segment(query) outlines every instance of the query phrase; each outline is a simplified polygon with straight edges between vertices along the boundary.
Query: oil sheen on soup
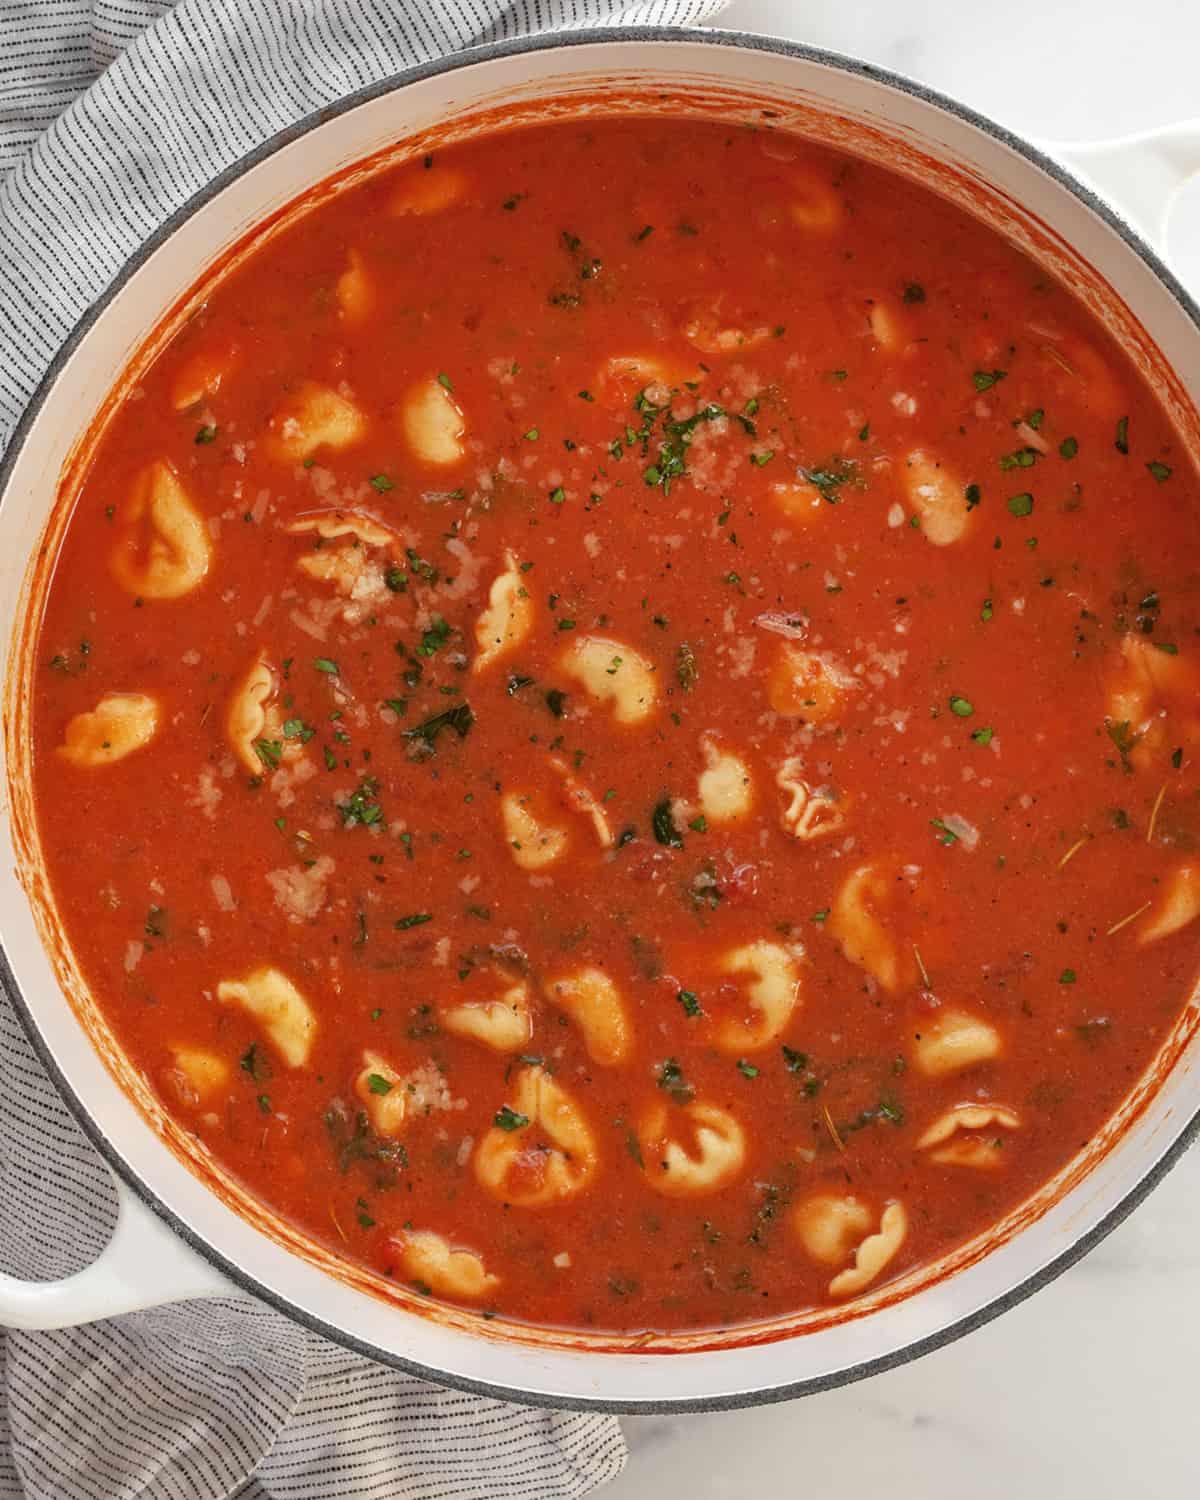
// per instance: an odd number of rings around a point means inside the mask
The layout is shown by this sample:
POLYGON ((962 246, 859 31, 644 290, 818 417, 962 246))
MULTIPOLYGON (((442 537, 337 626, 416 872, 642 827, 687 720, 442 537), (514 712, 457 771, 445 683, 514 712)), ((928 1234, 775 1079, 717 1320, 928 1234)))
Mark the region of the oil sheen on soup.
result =
POLYGON ((173 1117, 254 1194, 336 1252, 407 1288, 506 1319, 625 1332, 720 1328, 856 1298, 986 1230, 1086 1146, 1160 1046, 1189 996, 1200 940, 1196 475, 1156 400, 1099 325, 1040 268, 955 207, 874 166, 741 125, 629 119, 529 128, 415 160, 333 197, 272 239, 224 280, 113 414, 77 497, 46 603, 35 674, 36 801, 47 864, 73 952, 122 1043, 173 1117))

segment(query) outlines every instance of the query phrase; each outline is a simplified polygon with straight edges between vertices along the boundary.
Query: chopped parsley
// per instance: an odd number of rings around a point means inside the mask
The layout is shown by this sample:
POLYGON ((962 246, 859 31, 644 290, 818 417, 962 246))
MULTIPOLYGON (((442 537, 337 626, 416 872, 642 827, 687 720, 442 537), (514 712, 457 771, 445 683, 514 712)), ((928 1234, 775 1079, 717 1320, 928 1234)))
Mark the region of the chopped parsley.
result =
POLYGON ((1077 455, 1079 447, 1078 440, 1073 436, 1067 436, 1059 445, 1059 452, 1063 459, 1068 460, 1072 459, 1077 455))
POLYGON ((367 1075, 367 1083, 370 1093, 382 1096, 389 1094, 395 1085, 379 1073, 372 1072, 367 1075))
POLYGON ((329 658, 319 657, 314 660, 313 665, 315 670, 326 675, 340 675, 338 666, 336 662, 329 658))
POLYGON ((1129 454, 1128 431, 1129 419, 1127 415, 1120 418, 1116 425, 1114 444, 1117 451, 1124 455, 1129 454))
POLYGON ((1028 492, 1023 492, 1008 498, 1007 507, 1011 515, 1018 518, 1030 516, 1034 508, 1034 496, 1028 492))
POLYGON ((975 390, 979 392, 987 391, 993 387, 1000 381, 1007 378, 1007 371, 996 369, 989 372, 978 370, 974 372, 972 378, 975 390))
POLYGON ((432 914, 428 912, 418 912, 406 916, 397 920, 394 925, 397 930, 407 930, 432 921, 432 914))
POLYGON ((369 481, 372 487, 379 493, 385 493, 394 489, 394 483, 387 474, 379 473, 371 477, 369 481))
POLYGON ((702 1014, 702 1008, 699 1000, 695 993, 690 991, 680 989, 677 994, 677 999, 688 1017, 693 1018, 702 1014))
POLYGON ((655 807, 652 814, 652 827, 656 841, 666 847, 677 849, 683 848, 683 839, 674 821, 670 798, 664 798, 655 807))
POLYGON ((1146 466, 1148 470, 1157 482, 1164 482, 1171 477, 1172 471, 1170 467, 1159 461, 1150 461, 1146 466))
POLYGON ((514 1110, 506 1104, 497 1111, 494 1117, 494 1125, 506 1132, 510 1132, 527 1127, 530 1123, 529 1117, 514 1110))
POLYGON ((974 711, 973 703, 961 695, 952 695, 948 701, 951 712, 960 717, 970 717, 974 711))
POLYGON ((379 784, 375 777, 363 778, 360 784, 345 802, 337 804, 343 816, 343 827, 349 828, 359 825, 370 826, 379 822, 383 815, 381 806, 376 800, 379 784))
POLYGON ((469 703, 465 701, 426 719, 414 727, 403 731, 404 738, 414 742, 427 753, 432 753, 436 748, 436 743, 443 730, 450 729, 461 739, 465 738, 476 720, 469 703))

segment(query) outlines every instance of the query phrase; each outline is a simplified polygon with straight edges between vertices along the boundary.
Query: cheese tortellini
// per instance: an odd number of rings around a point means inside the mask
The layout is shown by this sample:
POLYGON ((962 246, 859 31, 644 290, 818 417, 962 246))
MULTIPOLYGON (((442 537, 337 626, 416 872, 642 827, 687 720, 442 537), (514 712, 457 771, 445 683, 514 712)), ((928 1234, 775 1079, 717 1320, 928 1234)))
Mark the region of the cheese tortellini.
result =
POLYGON ((211 565, 213 548, 206 522, 194 506, 176 472, 165 462, 155 461, 141 471, 117 516, 118 539, 111 554, 111 568, 120 585, 139 598, 162 600, 177 599, 195 589, 205 578, 211 565))
POLYGON ((171 1049, 176 1066, 197 1103, 204 1103, 228 1085, 232 1076, 232 1067, 226 1058, 206 1049, 180 1044, 171 1049))
POLYGON ((603 1066, 617 1066, 627 1061, 633 1046, 633 1033, 625 1002, 619 989, 602 970, 588 965, 573 973, 550 980, 545 985, 546 998, 575 1021, 583 1035, 588 1052, 594 1061, 603 1066))
POLYGON ((999 1166, 1004 1158, 1004 1143, 996 1131, 1014 1131, 1021 1125, 1017 1112, 1005 1105, 983 1104, 960 1104, 944 1112, 917 1138, 917 1149, 928 1151, 930 1160, 938 1164, 987 1169, 999 1166))
POLYGON ((881 296, 870 300, 867 319, 871 334, 878 349, 885 353, 895 353, 906 347, 909 341, 909 332, 899 308, 893 298, 881 296))
POLYGON ((911 510, 919 517, 921 532, 929 542, 940 547, 963 540, 969 530, 972 519, 964 486, 957 475, 937 457, 922 449, 915 449, 907 455, 903 477, 911 510))
POLYGON ((216 395, 225 379, 234 371, 240 360, 240 354, 236 345, 229 340, 194 352, 181 364, 172 383, 170 401, 176 411, 185 411, 216 395))
POLYGON ((789 212, 792 222, 799 228, 813 234, 831 234, 842 225, 844 214, 844 205, 840 194, 815 168, 795 166, 788 173, 790 192, 789 212))
POLYGON ((477 1301, 494 1291, 500 1284, 500 1277, 487 1271, 481 1255, 473 1251, 452 1245, 444 1236, 432 1231, 409 1229, 394 1240, 400 1266, 408 1278, 429 1288, 434 1294, 464 1301, 477 1301))
POLYGON ((358 513, 338 511, 319 516, 304 517, 287 525, 285 529, 292 534, 314 534, 322 541, 342 541, 342 545, 330 547, 319 545, 296 560, 300 570, 318 581, 332 583, 339 593, 348 598, 370 597, 384 588, 382 568, 373 555, 379 549, 393 549, 398 540, 395 534, 374 520, 358 513))
POLYGON ((767 697, 772 709, 782 716, 802 719, 807 723, 820 725, 833 720, 841 713, 848 693, 857 686, 856 680, 827 653, 813 652, 792 641, 780 642, 767 677, 767 697))
POLYGON ((528 987, 524 981, 519 980, 510 984, 496 997, 480 1000, 469 1000, 442 1007, 439 1014, 442 1026, 452 1033, 483 1044, 500 1053, 518 1052, 529 1045, 532 1035, 532 1025, 528 987))
POLYGON ((684 325, 684 335, 693 346, 706 354, 718 355, 745 352, 774 337, 773 327, 763 324, 742 327, 721 317, 721 300, 719 296, 714 304, 695 308, 684 325))
POLYGON ((534 607, 532 597, 524 585, 519 563, 514 553, 510 550, 505 553, 505 569, 494 579, 489 592, 488 604, 476 621, 475 634, 478 650, 472 665, 472 672, 480 673, 519 647, 529 637, 534 621, 534 607))
POLYGON ((57 754, 76 767, 89 768, 112 764, 145 747, 155 736, 159 723, 159 707, 155 698, 142 694, 109 693, 104 695, 93 710, 73 716, 66 726, 63 744, 57 747, 57 754))
POLYGON ((566 761, 555 755, 549 759, 550 766, 561 779, 561 799, 564 806, 589 820, 597 841, 602 848, 612 848, 614 840, 610 824, 603 805, 589 788, 575 777, 566 761))
POLYGON ((450 466, 461 461, 466 455, 466 425, 463 413, 447 385, 433 377, 412 385, 399 407, 398 419, 401 432, 415 458, 428 465, 438 467, 450 466))
POLYGON ((401 1131, 407 1116, 409 1098, 402 1076, 378 1053, 364 1050, 362 1066, 354 1080, 354 1090, 365 1110, 376 1133, 383 1136, 396 1137, 401 1131))
POLYGON ((928 1021, 923 1021, 914 1036, 912 1050, 915 1067, 926 1076, 941 1077, 999 1057, 1004 1049, 1001 1035, 993 1025, 978 1015, 954 1006, 944 1006, 932 1014, 928 1021))
POLYGON ((1192 863, 1179 864, 1165 879, 1161 895, 1138 927, 1137 940, 1140 945, 1156 942, 1185 928, 1200 916, 1200 866, 1192 863))
POLYGON ((496 1122, 479 1143, 474 1154, 474 1169, 480 1184, 496 1198, 523 1208, 544 1206, 577 1194, 589 1184, 598 1166, 598 1152, 592 1130, 574 1098, 539 1066, 526 1067, 516 1074, 511 1101, 497 1112, 496 1122))
POLYGON ((793 1213, 793 1225, 804 1249, 816 1262, 832 1266, 840 1264, 852 1256, 852 1263, 833 1277, 828 1286, 828 1294, 835 1299, 855 1295, 864 1290, 878 1277, 899 1250, 907 1235, 908 1219, 903 1205, 896 1201, 886 1204, 874 1233, 867 1233, 876 1222, 875 1213, 865 1201, 852 1195, 821 1193, 804 1200, 793 1213))
POLYGON ((265 965, 251 971, 243 980, 222 981, 217 987, 217 998, 221 1003, 235 1005, 256 1021, 289 1067, 298 1068, 307 1064, 317 1029, 317 1019, 309 1003, 287 976, 273 966, 265 965))
POLYGON ((883 989, 892 992, 915 983, 918 970, 911 946, 901 944, 892 930, 892 924, 900 914, 902 903, 913 894, 916 879, 907 870, 891 861, 878 860, 858 867, 844 880, 835 897, 826 924, 826 930, 839 945, 846 959, 867 971, 883 989))
POLYGON ((737 1053, 760 1049, 777 1040, 788 1024, 800 1000, 800 975, 796 961, 786 948, 767 940, 758 940, 727 952, 720 963, 720 971, 729 976, 750 975, 752 980, 744 988, 751 1016, 728 1019, 718 1026, 714 1036, 715 1044, 726 1052, 737 1053))
POLYGON ((569 829, 535 812, 531 795, 511 791, 504 794, 500 800, 501 825, 513 860, 523 871, 536 872, 554 863, 566 853, 570 842, 569 829))
POLYGON ((1195 707, 1200 689, 1200 678, 1190 657, 1159 650, 1151 639, 1131 634, 1122 637, 1119 660, 1109 677, 1107 715, 1110 725, 1126 725, 1127 760, 1138 769, 1145 768, 1157 754, 1181 742, 1193 743, 1200 735, 1200 720, 1195 707))
POLYGON ((464 200, 469 190, 470 180, 461 169, 433 164, 427 166, 413 167, 396 186, 389 201, 389 211, 393 217, 417 216, 426 217, 438 214, 464 200))
POLYGON ((689 374, 683 367, 663 356, 635 353, 608 358, 597 371, 593 383, 597 395, 612 410, 627 410, 641 391, 647 391, 650 398, 660 405, 667 402, 673 389, 680 387, 689 374))
POLYGON ((776 776, 776 784, 789 800, 782 812, 781 821, 784 829, 796 839, 807 842, 837 832, 845 822, 842 807, 828 787, 812 789, 804 777, 805 764, 799 757, 792 757, 781 763, 776 776))
POLYGON ((632 647, 614 639, 595 635, 582 635, 572 640, 560 655, 559 664, 562 671, 579 683, 592 698, 611 709, 613 718, 619 723, 631 725, 644 722, 654 713, 658 697, 654 663, 632 647))
POLYGON ((366 435, 368 424, 366 416, 352 400, 329 387, 313 381, 305 381, 278 409, 270 421, 266 446, 269 453, 278 460, 299 463, 311 458, 322 448, 338 450, 352 447, 366 435))
POLYGON ((361 254, 354 249, 348 252, 346 268, 338 278, 335 289, 335 296, 342 319, 348 324, 359 324, 365 321, 373 309, 375 301, 374 287, 361 254))
POLYGON ((242 765, 251 775, 259 775, 303 755, 303 744, 297 739, 283 737, 284 721, 275 700, 278 689, 276 673, 260 654, 234 689, 226 710, 226 738, 242 765))
POLYGON ((703 736, 701 743, 707 766, 698 778, 698 802, 700 810, 709 826, 717 827, 738 822, 750 814, 754 802, 753 781, 749 767, 735 752, 721 747, 711 736, 703 736))
POLYGON ((695 1099, 677 1112, 688 1121, 693 1139, 691 1146, 682 1144, 669 1133, 669 1118, 666 1104, 656 1104, 640 1122, 637 1133, 648 1185, 661 1194, 671 1197, 694 1197, 717 1192, 729 1183, 743 1168, 746 1158, 746 1139, 741 1125, 731 1114, 715 1105, 695 1099))

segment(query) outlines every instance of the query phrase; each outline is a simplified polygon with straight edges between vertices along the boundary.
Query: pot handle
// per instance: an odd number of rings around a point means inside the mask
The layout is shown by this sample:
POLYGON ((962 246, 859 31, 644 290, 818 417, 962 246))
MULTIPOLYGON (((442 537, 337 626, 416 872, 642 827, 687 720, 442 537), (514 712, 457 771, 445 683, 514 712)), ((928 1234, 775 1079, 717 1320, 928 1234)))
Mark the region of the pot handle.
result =
POLYGON ((97 1258, 81 1271, 52 1282, 32 1282, 0 1273, 0 1325, 27 1330, 61 1329, 155 1306, 200 1297, 244 1295, 186 1244, 123 1183, 114 1178, 118 1201, 118 1219, 111 1239, 97 1258))
POLYGON ((1091 143, 1042 143, 1043 151, 1064 163, 1128 219, 1160 254, 1165 252, 1167 226, 1175 198, 1192 177, 1200 173, 1200 119, 1125 137, 1091 143))

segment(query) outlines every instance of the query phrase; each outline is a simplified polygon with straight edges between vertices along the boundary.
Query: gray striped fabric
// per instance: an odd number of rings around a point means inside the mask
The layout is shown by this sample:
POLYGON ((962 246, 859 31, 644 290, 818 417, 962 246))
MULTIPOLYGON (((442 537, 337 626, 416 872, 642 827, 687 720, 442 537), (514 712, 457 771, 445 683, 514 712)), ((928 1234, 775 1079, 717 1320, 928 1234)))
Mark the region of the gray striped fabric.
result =
MULTIPOLYGON (((720 9, 720 0, 348 0, 27 0, 0 0, 0 450, 59 344, 143 238, 215 174, 272 133, 356 87, 473 43, 561 26, 695 22, 720 9)), ((348 1500, 376 1496, 415 1500, 549 1500, 582 1495, 620 1471, 626 1451, 614 1418, 535 1412, 442 1390, 348 1354, 247 1298, 160 1309, 60 1333, 7 1333, 2 1344, 4 1401, 0 1405, 0 1496, 28 1495, 57 1500, 163 1497, 167 1500, 348 1500)), ((5 998, 0 994, 0 1269, 37 1279, 61 1276, 87 1263, 102 1247, 116 1215, 110 1180, 43 1074, 5 998)))

